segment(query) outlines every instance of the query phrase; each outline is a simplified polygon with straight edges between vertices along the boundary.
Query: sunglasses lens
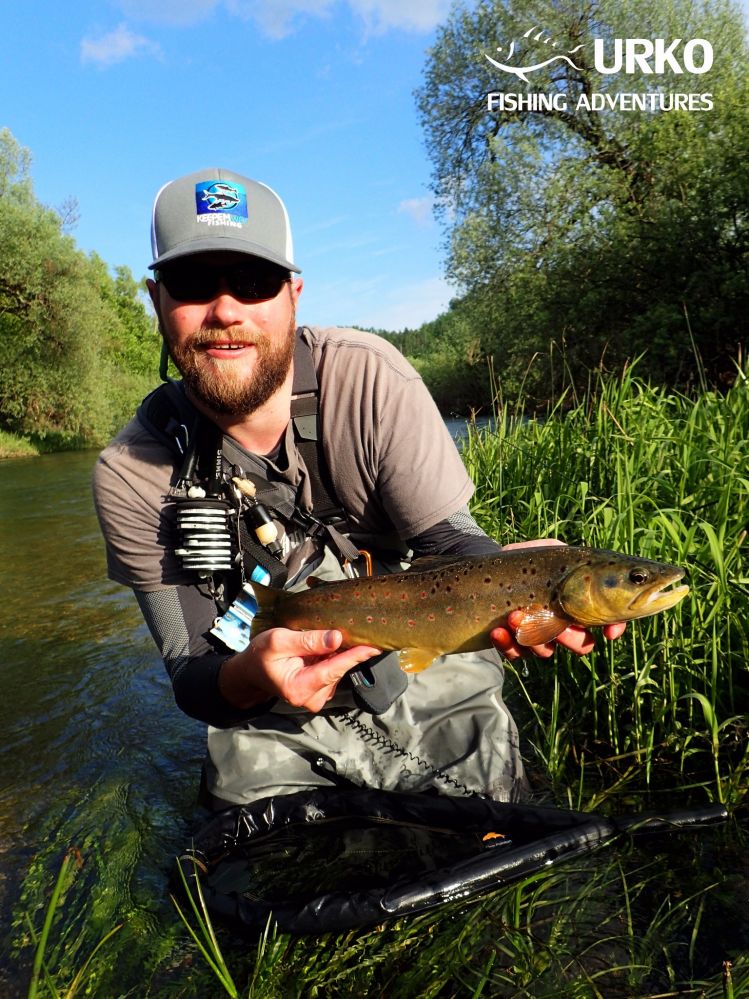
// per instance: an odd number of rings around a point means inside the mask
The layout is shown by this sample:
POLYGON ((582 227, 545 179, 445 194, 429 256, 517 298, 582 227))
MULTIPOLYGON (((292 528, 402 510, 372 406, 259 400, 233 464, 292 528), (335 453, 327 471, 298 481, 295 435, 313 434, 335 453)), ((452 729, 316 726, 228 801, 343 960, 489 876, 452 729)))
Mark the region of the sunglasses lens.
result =
POLYGON ((220 280, 217 273, 208 269, 200 269, 192 267, 177 266, 163 269, 158 272, 158 278, 165 287, 171 298, 176 301, 205 302, 210 301, 214 297, 220 286, 220 280))
POLYGON ((277 296, 289 276, 286 271, 273 265, 259 266, 240 264, 232 267, 220 268, 183 263, 158 270, 158 278, 164 285, 171 298, 183 302, 206 303, 218 295, 225 286, 234 297, 244 301, 266 300, 277 296))
POLYGON ((287 279, 287 274, 279 268, 265 268, 261 270, 251 267, 238 266, 238 267, 226 272, 225 277, 230 290, 237 298, 245 300, 260 300, 274 298, 278 293, 287 279))

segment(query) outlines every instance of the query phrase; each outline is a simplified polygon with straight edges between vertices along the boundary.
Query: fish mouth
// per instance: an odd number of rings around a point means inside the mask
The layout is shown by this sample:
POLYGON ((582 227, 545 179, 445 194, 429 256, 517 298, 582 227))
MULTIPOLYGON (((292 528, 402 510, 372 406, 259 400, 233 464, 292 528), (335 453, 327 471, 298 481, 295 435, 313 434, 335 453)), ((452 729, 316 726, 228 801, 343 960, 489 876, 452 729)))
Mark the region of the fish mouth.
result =
POLYGON ((689 593, 690 589, 688 585, 671 586, 683 577, 683 571, 679 575, 665 583, 658 581, 646 590, 636 596, 630 605, 630 609, 640 615, 649 615, 673 607, 689 593))

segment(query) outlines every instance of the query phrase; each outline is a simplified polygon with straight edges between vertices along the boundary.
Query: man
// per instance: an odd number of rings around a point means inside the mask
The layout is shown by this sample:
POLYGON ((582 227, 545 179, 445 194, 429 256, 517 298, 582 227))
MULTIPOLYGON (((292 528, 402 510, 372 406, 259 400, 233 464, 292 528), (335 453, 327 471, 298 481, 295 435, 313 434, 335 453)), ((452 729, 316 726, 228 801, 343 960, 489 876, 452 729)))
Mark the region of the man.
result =
MULTIPOLYGON (((179 707, 209 724, 206 780, 209 802, 217 808, 314 786, 345 783, 399 790, 485 793, 502 801, 519 796, 524 781, 516 728, 501 698, 503 673, 496 651, 446 657, 409 681, 376 647, 341 648, 341 632, 270 629, 244 647, 227 639, 248 579, 275 581, 274 585, 304 586, 308 574, 333 580, 363 565, 356 548, 372 549, 379 572, 403 568, 402 556, 493 554, 500 548, 477 527, 466 506, 474 487, 420 378, 395 349, 377 337, 346 329, 296 329, 296 306, 302 290, 286 209, 277 194, 264 185, 225 169, 212 168, 174 180, 155 199, 152 231, 154 279, 147 283, 166 349, 184 379, 149 396, 136 417, 101 454, 94 476, 95 501, 106 542, 110 577, 132 587, 169 672, 179 707)), ((552 655, 553 645, 523 651, 506 628, 491 636, 505 656, 552 655)), ((593 647, 591 635, 571 628, 556 640, 581 653, 593 647)), ((606 635, 616 637, 623 627, 611 626, 606 635)))

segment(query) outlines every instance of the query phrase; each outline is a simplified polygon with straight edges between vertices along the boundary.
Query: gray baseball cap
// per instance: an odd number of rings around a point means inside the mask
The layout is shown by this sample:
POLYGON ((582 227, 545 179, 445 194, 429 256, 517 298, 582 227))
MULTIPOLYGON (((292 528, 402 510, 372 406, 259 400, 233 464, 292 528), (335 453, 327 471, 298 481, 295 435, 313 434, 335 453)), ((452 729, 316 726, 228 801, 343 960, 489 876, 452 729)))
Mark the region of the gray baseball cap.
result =
POLYGON ((152 269, 183 256, 214 251, 232 251, 260 257, 291 271, 301 271, 293 262, 293 244, 287 211, 280 197, 267 185, 222 168, 208 168, 171 181, 162 187, 154 200, 151 235, 154 260, 148 267, 152 269))

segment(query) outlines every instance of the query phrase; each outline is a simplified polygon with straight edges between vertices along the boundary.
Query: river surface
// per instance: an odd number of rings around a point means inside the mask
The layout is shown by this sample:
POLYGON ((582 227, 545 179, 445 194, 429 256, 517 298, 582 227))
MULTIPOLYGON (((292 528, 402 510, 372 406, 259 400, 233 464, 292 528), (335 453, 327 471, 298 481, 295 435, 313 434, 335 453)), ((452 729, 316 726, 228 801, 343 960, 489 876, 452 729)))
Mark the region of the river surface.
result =
MULTIPOLYGON (((174 858, 188 842, 204 745, 204 726, 182 715, 173 703, 169 682, 130 592, 107 580, 103 548, 88 485, 96 454, 84 451, 0 462, 0 682, 2 686, 3 732, 0 747, 0 996, 26 996, 31 955, 24 913, 40 928, 46 902, 67 849, 79 850, 83 865, 62 907, 64 918, 56 925, 48 957, 53 968, 78 968, 94 943, 120 921, 126 924, 113 958, 124 994, 136 995, 139 974, 148 980, 167 953, 173 969, 176 918, 168 897, 174 858)), ((736 901, 726 902, 725 913, 745 911, 746 859, 736 901)))
POLYGON ((84 865, 76 881, 89 899, 79 921, 97 919, 105 933, 123 915, 115 896, 120 895, 136 923, 145 924, 160 917, 150 898, 166 898, 171 861, 185 841, 204 746, 204 726, 185 717, 174 705, 168 680, 130 591, 107 581, 102 541, 91 500, 89 482, 96 452, 79 452, 0 462, 0 675, 3 693, 3 734, 0 749, 0 922, 2 932, 0 995, 25 995, 14 972, 20 929, 6 930, 25 908, 41 926, 40 906, 69 847, 80 849, 84 865))

